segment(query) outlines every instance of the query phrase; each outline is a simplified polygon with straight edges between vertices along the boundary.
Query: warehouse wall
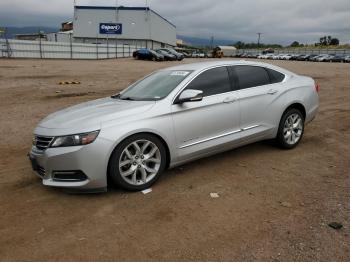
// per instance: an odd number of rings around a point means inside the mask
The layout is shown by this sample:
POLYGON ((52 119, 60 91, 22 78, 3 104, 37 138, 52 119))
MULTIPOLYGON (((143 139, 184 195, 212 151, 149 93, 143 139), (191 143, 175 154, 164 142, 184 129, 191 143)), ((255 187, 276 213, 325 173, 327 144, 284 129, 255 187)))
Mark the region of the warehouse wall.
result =
POLYGON ((10 39, 8 40, 0 38, 0 57, 17 58, 32 58, 55 59, 100 59, 132 57, 132 53, 136 50, 136 47, 131 45, 122 45, 120 44, 116 45, 111 43, 107 44, 89 44, 73 43, 61 42, 39 41, 17 40, 10 39))
POLYGON ((83 8, 82 10, 79 6, 75 8, 74 27, 74 38, 106 38, 115 39, 113 38, 126 39, 143 40, 147 39, 168 44, 174 46, 176 45, 176 28, 171 24, 152 11, 140 10, 120 10, 116 11, 116 9, 111 7, 103 8, 89 9, 83 8), (99 33, 99 23, 122 23, 122 35, 108 35, 99 33))

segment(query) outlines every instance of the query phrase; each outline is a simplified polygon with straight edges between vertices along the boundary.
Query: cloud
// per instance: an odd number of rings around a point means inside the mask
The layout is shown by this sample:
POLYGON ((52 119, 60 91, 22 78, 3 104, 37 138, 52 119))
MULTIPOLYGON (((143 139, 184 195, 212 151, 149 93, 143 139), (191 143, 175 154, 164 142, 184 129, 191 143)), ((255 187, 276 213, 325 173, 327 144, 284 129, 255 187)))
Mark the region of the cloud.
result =
MULTIPOLYGON (((348 21, 350 14, 350 0, 342 0, 323 1, 317 0, 219 0, 215 1, 209 0, 175 1, 167 0, 147 0, 150 6, 177 26, 178 34, 196 37, 209 38, 213 36, 217 39, 231 39, 237 41, 255 42, 257 38, 256 32, 262 32, 262 43, 274 43, 289 44, 295 40, 304 43, 315 43, 322 35, 331 35, 338 38, 343 42, 350 43, 350 27, 348 21)), ((0 20, 2 24, 22 26, 27 25, 56 26, 64 20, 71 19, 73 11, 73 0, 25 0, 0 0, 0 20)), ((146 1, 107 0, 103 1, 83 0, 77 0, 77 4, 86 5, 115 5, 118 1, 118 5, 131 6, 146 6, 146 1)))

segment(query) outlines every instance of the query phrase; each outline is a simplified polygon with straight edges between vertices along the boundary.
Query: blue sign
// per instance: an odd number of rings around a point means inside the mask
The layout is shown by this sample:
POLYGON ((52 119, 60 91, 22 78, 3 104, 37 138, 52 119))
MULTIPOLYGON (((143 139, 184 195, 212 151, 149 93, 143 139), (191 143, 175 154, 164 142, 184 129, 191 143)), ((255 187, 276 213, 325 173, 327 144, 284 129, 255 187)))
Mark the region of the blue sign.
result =
POLYGON ((100 23, 99 30, 100 34, 122 34, 122 24, 116 23, 100 23))

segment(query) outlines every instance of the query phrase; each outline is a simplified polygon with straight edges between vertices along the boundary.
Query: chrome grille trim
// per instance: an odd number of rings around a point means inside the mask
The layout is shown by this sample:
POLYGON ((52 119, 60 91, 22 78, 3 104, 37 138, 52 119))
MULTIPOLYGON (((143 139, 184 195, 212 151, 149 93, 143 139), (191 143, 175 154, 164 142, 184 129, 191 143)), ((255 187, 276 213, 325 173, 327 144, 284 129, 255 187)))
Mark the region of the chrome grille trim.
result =
POLYGON ((53 141, 54 137, 50 137, 46 136, 35 135, 34 144, 36 148, 43 151, 47 149, 53 141))

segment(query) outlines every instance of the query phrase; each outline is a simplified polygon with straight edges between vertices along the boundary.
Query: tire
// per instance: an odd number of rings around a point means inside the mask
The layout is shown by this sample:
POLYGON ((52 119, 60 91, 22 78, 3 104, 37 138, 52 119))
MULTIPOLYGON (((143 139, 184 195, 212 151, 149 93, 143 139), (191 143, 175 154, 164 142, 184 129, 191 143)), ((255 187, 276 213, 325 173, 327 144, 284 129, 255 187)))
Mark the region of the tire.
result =
POLYGON ((154 57, 152 57, 152 61, 156 61, 156 58, 154 57))
POLYGON ((127 190, 134 191, 138 191, 146 189, 153 185, 160 177, 166 166, 167 160, 167 156, 165 147, 161 140, 155 136, 150 134, 136 134, 125 139, 116 147, 110 159, 108 171, 109 177, 115 185, 127 190), (138 145, 139 149, 135 146, 135 142, 138 145))
POLYGON ((139 56, 137 54, 135 57, 136 60, 139 60, 139 56))
POLYGON ((278 132, 276 139, 280 147, 287 149, 291 149, 297 146, 301 140, 304 132, 304 124, 305 120, 303 115, 298 109, 292 108, 286 111, 283 115, 280 122, 278 132), (295 124, 299 121, 298 125, 295 124))

